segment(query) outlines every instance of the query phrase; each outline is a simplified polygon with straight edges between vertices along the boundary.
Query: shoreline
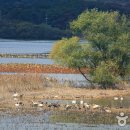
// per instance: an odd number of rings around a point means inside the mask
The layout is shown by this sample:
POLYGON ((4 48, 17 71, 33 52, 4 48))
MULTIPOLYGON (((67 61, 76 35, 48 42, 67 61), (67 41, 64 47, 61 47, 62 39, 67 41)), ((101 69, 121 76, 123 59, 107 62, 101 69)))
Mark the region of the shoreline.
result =
MULTIPOLYGON (((130 88, 128 87, 123 87, 125 88, 121 90, 115 89, 116 90, 110 89, 105 90, 96 88, 95 89, 85 88, 76 88, 71 86, 71 84, 60 84, 57 80, 46 77, 42 77, 39 75, 37 75, 41 72, 46 73, 55 73, 68 73, 73 72, 71 73, 78 74, 77 70, 70 69, 55 65, 42 65, 22 64, 0 64, 0 71, 3 69, 4 72, 10 72, 11 70, 17 72, 25 72, 24 76, 19 74, 19 73, 15 75, 0 75, 0 111, 12 110, 13 111, 17 110, 16 106, 14 105, 21 100, 24 104, 25 108, 30 109, 32 105, 33 100, 37 102, 39 101, 48 100, 61 100, 64 102, 65 100, 69 101, 76 100, 78 101, 83 100, 91 100, 104 99, 116 97, 126 96, 130 96, 130 88), (13 96, 14 92, 18 92, 19 94, 23 94, 23 98, 19 100, 19 98, 14 100, 13 96), (31 75, 30 73, 32 72, 36 72, 36 75, 31 75)), ((125 109, 124 107, 124 111, 126 111, 130 112, 130 109, 125 109)), ((119 111, 119 109, 115 110, 113 108, 113 112, 115 112, 119 111)))
POLYGON ((11 54, 6 53, 8 54, 0 54, 0 58, 39 58, 44 59, 49 58, 50 53, 33 53, 31 54, 32 53, 27 54, 25 53, 21 54, 23 53, 19 54, 15 53, 11 54))
MULTIPOLYGON (((77 74, 81 73, 76 69, 73 69, 65 67, 60 66, 55 64, 51 65, 47 64, 42 65, 40 64, 0 64, 0 72, 13 73, 56 73, 71 74, 77 74)), ((86 73, 88 73, 88 69, 87 68, 83 68, 82 71, 86 73)))
MULTIPOLYGON (((21 110, 22 113, 28 113, 32 112, 37 113, 38 111, 38 109, 34 107, 33 109, 32 106, 32 100, 36 101, 34 102, 45 101, 55 101, 70 102, 73 100, 79 101, 81 100, 85 101, 90 100, 94 100, 94 101, 102 99, 114 99, 112 98, 117 97, 124 96, 122 97, 130 96, 130 88, 129 88, 126 90, 111 90, 91 89, 74 88, 66 87, 67 88, 61 87, 48 87, 46 88, 37 90, 23 91, 19 93, 24 94, 22 99, 15 101, 12 96, 13 93, 12 92, 7 95, 9 96, 2 99, 1 97, 0 102, 0 110, 1 112, 5 112, 9 110, 10 113, 18 114, 19 112, 18 108, 15 107, 15 103, 22 101, 24 104, 23 108, 21 110), (72 93, 74 92, 75 94, 72 93)), ((112 107, 111 109, 112 113, 122 112, 129 113, 130 113, 130 109, 128 108, 114 108, 112 107)), ((60 111, 63 109, 52 109, 44 107, 42 111, 60 111)), ((75 112, 86 112, 83 110, 76 110, 75 112)), ((99 112, 99 110, 95 110, 92 112, 99 112)), ((70 112, 74 112, 73 110, 70 110, 70 112)), ((66 112, 68 111, 64 110, 62 111, 66 112)), ((90 109, 88 112, 90 111, 91 113, 90 109)))

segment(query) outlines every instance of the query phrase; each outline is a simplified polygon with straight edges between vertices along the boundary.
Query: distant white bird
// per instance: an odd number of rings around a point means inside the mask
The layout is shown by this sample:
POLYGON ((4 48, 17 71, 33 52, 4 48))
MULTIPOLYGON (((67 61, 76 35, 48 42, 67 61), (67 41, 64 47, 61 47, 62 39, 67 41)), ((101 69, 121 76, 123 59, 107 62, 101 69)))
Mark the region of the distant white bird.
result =
POLYGON ((39 104, 39 102, 36 102, 32 101, 32 105, 35 107, 37 107, 39 104))
POLYGON ((81 105, 83 105, 83 101, 81 99, 80 104, 81 105))
POLYGON ((111 113, 111 110, 107 109, 105 109, 106 114, 107 113, 111 113))
POLYGON ((118 97, 114 97, 114 99, 116 102, 119 98, 118 97))
POLYGON ((72 100, 72 104, 76 104, 76 100, 72 100))
POLYGON ((45 105, 43 103, 39 103, 38 106, 39 107, 43 107, 45 105))
POLYGON ((14 101, 18 101, 18 98, 14 98, 14 101))
POLYGON ((16 92, 16 93, 13 94, 13 97, 16 98, 22 98, 23 96, 23 94, 20 94, 16 92))
POLYGON ((53 97, 58 98, 57 94, 56 96, 53 97))
POLYGON ((84 107, 88 109, 91 108, 89 107, 91 106, 86 103, 84 103, 84 107))
POLYGON ((13 97, 18 97, 19 95, 17 92, 13 94, 13 97))
POLYGON ((122 97, 119 99, 122 101, 125 99, 122 97))
POLYGON ((94 104, 93 104, 92 108, 95 109, 100 108, 100 105, 94 104))
POLYGON ((21 102, 18 102, 14 105, 17 107, 18 107, 25 105, 21 102))
POLYGON ((72 106, 67 104, 65 107, 67 111, 68 110, 72 108, 72 106))
POLYGON ((19 103, 16 103, 15 106, 18 107, 20 106, 19 103))

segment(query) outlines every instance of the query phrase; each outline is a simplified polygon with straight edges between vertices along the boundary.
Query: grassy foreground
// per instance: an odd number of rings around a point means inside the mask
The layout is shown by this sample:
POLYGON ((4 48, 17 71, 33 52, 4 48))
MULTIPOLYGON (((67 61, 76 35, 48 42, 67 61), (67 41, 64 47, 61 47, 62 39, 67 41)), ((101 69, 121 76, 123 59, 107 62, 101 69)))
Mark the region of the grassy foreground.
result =
POLYGON ((81 88, 75 88, 70 86, 72 85, 67 83, 63 84, 60 84, 57 80, 49 78, 50 77, 44 77, 40 75, 36 74, 16 74, 12 75, 0 75, 0 109, 9 108, 15 108, 15 105, 14 105, 17 101, 14 100, 12 95, 16 92, 23 94, 23 98, 22 101, 26 104, 29 108, 32 100, 40 101, 38 100, 48 99, 52 99, 50 100, 56 99, 69 100, 73 100, 77 99, 78 100, 82 99, 84 99, 82 100, 94 98, 93 99, 110 97, 119 96, 123 96, 130 95, 130 88, 127 88, 127 87, 123 90, 114 90, 108 89, 110 90, 93 89, 81 88))

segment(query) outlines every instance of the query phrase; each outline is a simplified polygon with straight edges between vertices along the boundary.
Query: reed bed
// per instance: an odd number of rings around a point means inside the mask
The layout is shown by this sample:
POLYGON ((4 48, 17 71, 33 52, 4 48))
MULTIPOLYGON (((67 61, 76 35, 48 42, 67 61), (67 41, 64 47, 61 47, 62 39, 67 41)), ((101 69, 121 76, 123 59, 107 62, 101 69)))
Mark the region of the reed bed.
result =
POLYGON ((96 89, 80 88, 76 88, 74 87, 74 83, 69 81, 68 82, 60 83, 58 80, 50 78, 51 77, 44 76, 40 74, 32 73, 27 73, 25 74, 1 74, 0 77, 0 94, 1 98, 3 95, 4 97, 10 93, 18 92, 22 93, 26 92, 30 92, 31 94, 31 91, 35 92, 39 92, 43 90, 43 94, 49 94, 47 95, 51 97, 52 95, 52 93, 59 96, 60 99, 73 99, 80 98, 84 99, 93 98, 100 98, 117 96, 130 95, 130 89, 129 87, 124 90, 111 90, 113 89, 106 90, 96 89))
POLYGON ((105 90, 97 89, 79 88, 75 88, 73 82, 60 83, 58 80, 50 78, 51 77, 44 76, 40 74, 32 73, 34 74, 29 73, 25 74, 1 74, 0 77, 0 108, 6 107, 15 107, 14 104, 16 103, 13 98, 13 94, 16 92, 21 93, 19 94, 24 94, 23 99, 24 104, 28 106, 35 97, 35 101, 44 100, 42 99, 57 100, 81 100, 90 99, 94 100, 94 99, 111 97, 116 96, 123 96, 130 95, 130 88, 128 88, 125 90, 105 90))
MULTIPOLYGON (((51 88, 52 84, 52 83, 48 81, 48 78, 41 76, 43 75, 33 74, 13 74, 7 75, 2 74, 1 76, 0 74, 0 96, 3 97, 9 97, 7 96, 15 92, 23 93, 28 91, 39 90, 44 90, 44 88, 50 86, 51 88)), ((54 85, 54 82, 53 83, 54 85)))

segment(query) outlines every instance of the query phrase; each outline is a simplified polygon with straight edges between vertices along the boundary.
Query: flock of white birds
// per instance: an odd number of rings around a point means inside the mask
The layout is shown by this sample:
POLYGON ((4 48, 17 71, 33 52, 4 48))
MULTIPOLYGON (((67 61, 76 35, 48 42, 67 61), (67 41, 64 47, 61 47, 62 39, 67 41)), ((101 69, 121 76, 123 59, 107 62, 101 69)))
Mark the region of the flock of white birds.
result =
MULTIPOLYGON (((82 100, 79 101, 81 102, 77 102, 77 100, 72 100, 70 105, 69 103, 68 105, 68 103, 64 106, 66 110, 68 110, 72 108, 74 106, 78 106, 81 110, 81 106, 83 108, 85 108, 85 110, 94 109, 101 109, 105 111, 106 113, 110 113, 112 112, 110 108, 108 107, 101 107, 100 105, 96 104, 89 104, 85 102, 82 100)), ((54 108, 58 107, 57 108, 61 106, 60 104, 55 104, 57 103, 48 104, 47 102, 45 103, 41 102, 37 101, 39 102, 35 101, 30 101, 32 102, 32 106, 35 107, 44 107, 45 104, 49 107, 54 107, 54 108)), ((18 99, 22 99, 23 98, 23 94, 20 94, 16 92, 16 93, 13 94, 13 99, 18 103, 15 103, 15 107, 18 108, 24 106, 23 102, 18 99)), ((123 101, 124 99, 122 96, 120 97, 114 97, 114 101, 119 101, 117 100, 123 101)))

